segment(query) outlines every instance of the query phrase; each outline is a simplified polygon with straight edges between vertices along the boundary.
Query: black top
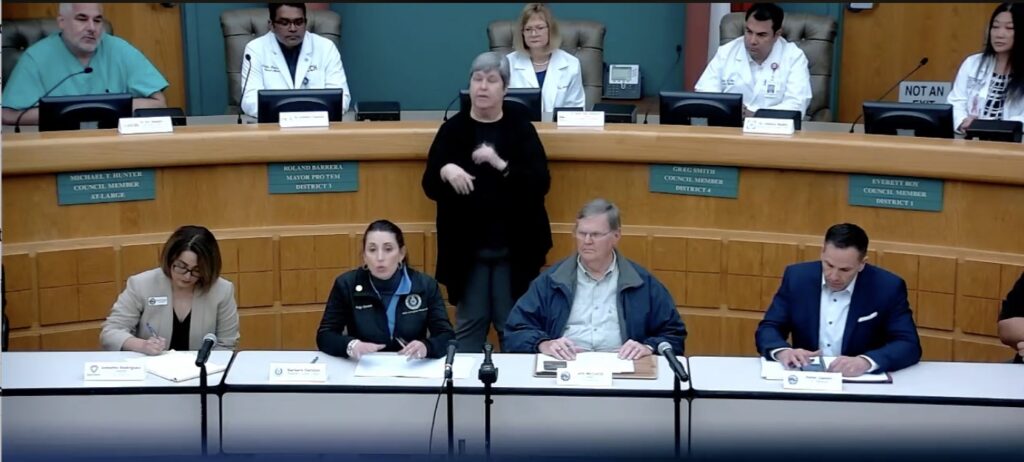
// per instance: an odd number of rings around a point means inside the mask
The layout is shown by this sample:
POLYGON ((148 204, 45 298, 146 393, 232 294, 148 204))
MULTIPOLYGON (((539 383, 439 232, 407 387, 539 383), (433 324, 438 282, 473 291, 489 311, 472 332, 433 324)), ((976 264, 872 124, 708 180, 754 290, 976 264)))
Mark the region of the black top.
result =
POLYGON ((179 320, 176 314, 172 314, 173 323, 172 326, 172 334, 168 348, 178 351, 189 351, 189 338, 191 319, 191 310, 184 320, 179 320))
POLYGON ((455 305, 460 301, 476 250, 506 247, 510 255, 513 299, 518 298, 537 275, 552 244, 550 225, 544 202, 551 181, 544 148, 527 112, 517 104, 505 104, 502 119, 489 123, 477 122, 469 116, 469 111, 461 111, 444 123, 439 129, 430 148, 422 183, 425 194, 437 203, 436 227, 438 249, 436 279, 446 285, 449 302, 455 305), (441 167, 452 162, 474 177, 473 190, 469 195, 459 195, 440 176, 441 167), (472 159, 472 154, 482 141, 488 141, 508 166, 504 174, 488 164, 477 165, 472 159))
MULTIPOLYGON (((1024 317, 1024 272, 1016 282, 1014 286, 1007 295, 1002 305, 1002 309, 999 316, 999 321, 1007 319, 1019 317, 1024 317)), ((1015 355, 1014 362, 1019 363, 1024 363, 1024 359, 1019 355, 1015 355)))
POLYGON ((298 60, 301 50, 301 43, 293 48, 289 48, 278 41, 279 46, 282 51, 283 56, 289 68, 292 81, 295 79, 298 60))
POLYGON ((318 349, 326 353, 335 356, 347 357, 347 345, 353 339, 385 345, 384 351, 398 351, 402 348, 395 339, 401 338, 407 341, 420 340, 427 346, 427 357, 438 358, 445 355, 447 343, 455 337, 437 282, 430 277, 411 268, 406 268, 411 282, 410 294, 397 296, 394 336, 389 333, 385 303, 370 286, 371 274, 366 268, 359 268, 345 273, 337 277, 330 293, 316 337, 318 349))

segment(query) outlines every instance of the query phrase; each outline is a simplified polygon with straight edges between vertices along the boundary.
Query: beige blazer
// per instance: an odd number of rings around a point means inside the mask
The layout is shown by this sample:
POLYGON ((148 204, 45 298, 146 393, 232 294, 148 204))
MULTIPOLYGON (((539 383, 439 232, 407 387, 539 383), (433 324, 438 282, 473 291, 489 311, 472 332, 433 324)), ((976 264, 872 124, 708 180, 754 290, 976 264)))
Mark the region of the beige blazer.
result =
MULTIPOLYGON (((104 350, 120 351, 125 341, 134 336, 145 340, 151 336, 147 323, 162 337, 169 340, 172 334, 173 318, 172 282, 159 267, 130 277, 124 290, 115 302, 108 317, 102 326, 100 341, 104 350)), ((218 337, 217 347, 231 349, 235 347, 239 338, 239 320, 232 282, 219 278, 206 292, 194 294, 189 335, 189 350, 198 350, 206 334, 213 333, 218 337)))

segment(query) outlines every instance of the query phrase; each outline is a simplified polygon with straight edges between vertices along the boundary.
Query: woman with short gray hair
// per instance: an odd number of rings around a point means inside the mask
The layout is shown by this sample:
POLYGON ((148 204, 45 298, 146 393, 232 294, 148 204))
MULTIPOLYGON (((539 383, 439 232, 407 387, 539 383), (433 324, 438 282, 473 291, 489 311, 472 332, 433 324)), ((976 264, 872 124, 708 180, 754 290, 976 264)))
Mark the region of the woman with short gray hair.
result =
POLYGON ((549 220, 543 201, 550 184, 546 155, 536 130, 525 111, 504 106, 503 101, 509 78, 509 64, 498 53, 488 52, 475 57, 471 66, 469 89, 471 105, 468 111, 461 111, 440 127, 430 148, 422 183, 426 195, 437 203, 437 256, 436 279, 446 286, 449 302, 457 306, 456 331, 460 352, 480 352, 492 323, 501 338, 509 311, 539 272, 552 245, 549 220))

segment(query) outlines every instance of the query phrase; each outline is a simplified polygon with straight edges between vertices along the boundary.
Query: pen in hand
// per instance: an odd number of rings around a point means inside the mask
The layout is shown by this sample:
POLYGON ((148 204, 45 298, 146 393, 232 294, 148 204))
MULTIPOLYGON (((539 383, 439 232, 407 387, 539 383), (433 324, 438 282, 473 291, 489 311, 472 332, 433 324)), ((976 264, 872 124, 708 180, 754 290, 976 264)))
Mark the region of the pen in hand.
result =
POLYGON ((319 358, 319 356, 316 356, 311 362, 310 364, 316 364, 319 358))

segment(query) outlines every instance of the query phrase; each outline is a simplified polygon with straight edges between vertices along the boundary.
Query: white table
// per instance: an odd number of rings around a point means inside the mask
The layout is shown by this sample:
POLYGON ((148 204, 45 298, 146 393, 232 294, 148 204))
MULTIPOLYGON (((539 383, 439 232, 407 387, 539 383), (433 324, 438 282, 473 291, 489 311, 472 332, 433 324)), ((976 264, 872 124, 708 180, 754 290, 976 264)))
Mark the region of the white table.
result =
POLYGON ((924 362, 893 374, 893 384, 865 384, 845 383, 842 392, 796 392, 782 389, 782 382, 761 379, 759 358, 713 357, 690 357, 694 394, 691 410, 691 449, 694 456, 719 456, 757 449, 758 453, 779 455, 788 453, 805 455, 816 450, 838 455, 842 451, 907 451, 918 456, 927 451, 948 455, 964 451, 979 457, 991 453, 1024 455, 1024 438, 1020 437, 1024 422, 1024 367, 1012 364, 924 362))
MULTIPOLYGON (((441 380, 354 377, 355 362, 315 352, 277 351, 240 351, 227 375, 222 403, 223 421, 222 447, 225 453, 301 453, 428 454, 431 422, 441 385, 441 380), (272 384, 268 383, 270 362, 309 362, 317 355, 328 366, 327 384, 272 384)), ((534 355, 494 354, 494 361, 499 370, 499 380, 492 388, 494 402, 491 409, 492 453, 496 455, 649 455, 672 456, 674 445, 673 379, 666 360, 659 357, 659 377, 654 380, 615 379, 611 390, 556 386, 553 378, 532 377, 534 355)), ((483 354, 467 354, 475 360, 471 378, 454 380, 454 431, 456 442, 468 454, 484 454, 484 407, 483 386, 475 376, 483 354)), ((447 452, 446 397, 440 396, 431 449, 435 455, 447 452)), ((684 444, 688 430, 685 420, 681 423, 684 444)), ((681 416, 688 415, 687 402, 683 399, 681 416)))
MULTIPOLYGON (((136 352, 98 352, 4 352, 2 359, 2 441, 4 456, 60 455, 192 455, 201 453, 199 379, 177 383, 149 374, 143 382, 84 382, 84 363, 91 361, 116 361, 143 356, 136 352)), ((219 448, 219 400, 212 391, 208 398, 208 451, 214 454, 219 448)), ((232 351, 213 351, 209 361, 226 365, 231 359, 232 351)), ((225 373, 209 375, 208 386, 214 387, 220 384, 225 373)))

